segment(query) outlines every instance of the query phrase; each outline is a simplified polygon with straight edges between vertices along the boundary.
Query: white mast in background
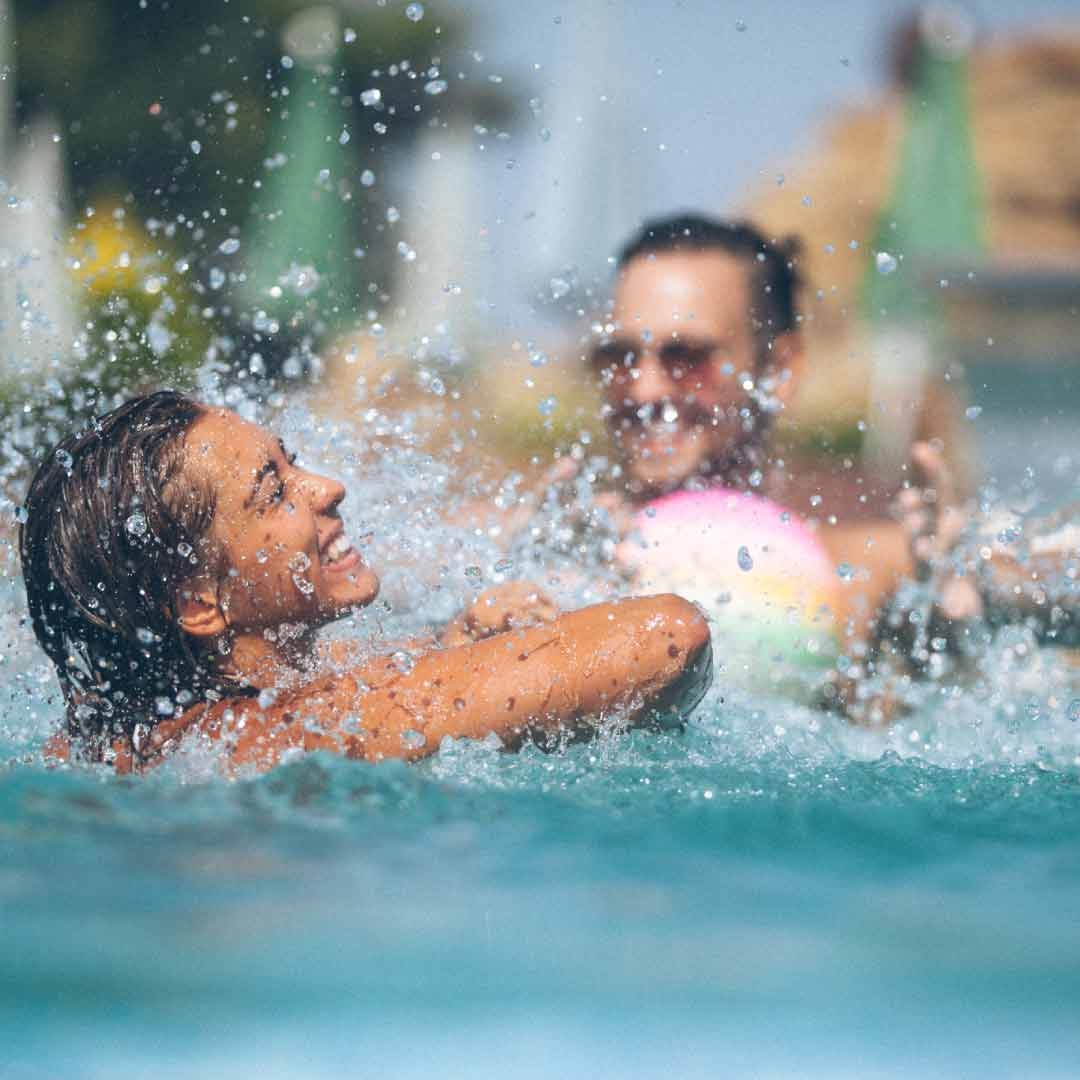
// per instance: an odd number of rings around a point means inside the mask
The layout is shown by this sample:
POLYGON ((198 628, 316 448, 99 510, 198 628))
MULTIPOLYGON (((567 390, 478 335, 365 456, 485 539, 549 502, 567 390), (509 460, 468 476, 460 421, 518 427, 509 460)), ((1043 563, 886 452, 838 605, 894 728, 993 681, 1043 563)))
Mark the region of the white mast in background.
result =
POLYGON ((39 376, 65 367, 77 331, 72 279, 65 265, 66 217, 64 210, 64 160, 57 125, 47 117, 36 122, 22 139, 14 132, 14 20, 10 0, 0 0, 0 163, 0 330, 0 374, 12 379, 39 376))
POLYGON ((622 24, 611 5, 577 5, 561 24, 571 39, 533 118, 541 144, 534 169, 536 179, 528 209, 534 212, 529 235, 531 285, 538 280, 557 297, 565 268, 575 268, 583 284, 609 277, 608 257, 634 228, 643 209, 642 155, 634 155, 631 137, 633 127, 628 96, 631 71, 625 62, 628 52, 621 45, 622 24))
POLYGON ((468 116, 453 114, 446 127, 426 128, 418 139, 413 158, 410 193, 395 231, 398 258, 394 331, 402 345, 409 341, 414 348, 428 338, 424 351, 444 356, 473 343, 479 328, 485 323, 477 309, 484 303, 485 270, 492 263, 479 218, 479 182, 475 147, 468 116))

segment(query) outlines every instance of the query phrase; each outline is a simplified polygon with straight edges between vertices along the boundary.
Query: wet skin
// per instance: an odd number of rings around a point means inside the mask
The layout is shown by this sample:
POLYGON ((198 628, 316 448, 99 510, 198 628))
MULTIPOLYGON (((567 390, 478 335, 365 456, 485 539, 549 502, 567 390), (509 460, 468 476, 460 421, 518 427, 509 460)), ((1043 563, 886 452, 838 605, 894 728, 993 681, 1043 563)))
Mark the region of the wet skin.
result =
POLYGON ((212 410, 195 422, 185 440, 186 458, 193 477, 213 491, 216 511, 210 532, 211 563, 217 567, 216 581, 200 583, 212 587, 224 622, 238 639, 261 634, 267 628, 295 622, 317 627, 373 600, 379 591, 378 578, 347 539, 338 509, 346 494, 343 484, 303 468, 273 433, 224 410, 212 410))
POLYGON ((542 741, 591 735, 606 717, 628 727, 668 722, 694 709, 712 681, 712 657, 708 627, 696 607, 676 596, 666 595, 595 605, 557 617, 551 624, 497 634, 473 644, 428 651, 408 671, 387 658, 321 676, 278 695, 274 703, 264 707, 250 699, 233 699, 208 709, 193 709, 178 720, 158 724, 137 759, 128 747, 117 747, 117 770, 123 772, 150 767, 184 740, 200 737, 225 748, 225 769, 270 769, 288 752, 323 750, 373 762, 394 758, 414 760, 436 752, 443 738, 498 738, 503 748, 514 749, 527 737, 542 741))
POLYGON ((627 722, 643 722, 661 713, 691 709, 707 688, 712 662, 706 621, 694 606, 675 596, 639 598, 556 616, 533 590, 516 588, 500 600, 487 595, 455 625, 453 641, 482 637, 454 647, 431 649, 403 667, 399 662, 338 663, 332 671, 312 672, 317 656, 310 633, 283 635, 287 625, 310 631, 375 598, 379 580, 344 538, 338 509, 346 494, 341 484, 303 469, 271 433, 225 410, 207 410, 185 438, 186 470, 215 496, 215 515, 201 553, 202 574, 186 584, 177 603, 182 627, 208 650, 225 655, 224 666, 256 688, 275 688, 275 701, 262 707, 249 697, 194 707, 179 719, 158 724, 135 756, 130 747, 118 747, 117 768, 122 771, 149 766, 180 741, 197 733, 224 745, 226 767, 272 768, 287 749, 323 749, 372 760, 419 757, 435 751, 444 737, 480 738, 493 734, 512 748, 528 735, 592 731, 598 719, 616 712, 627 722))
POLYGON ((620 452, 622 463, 637 493, 648 495, 678 487, 695 475, 712 475, 723 481, 725 468, 742 446, 759 444, 763 429, 746 382, 765 385, 780 403, 788 400, 802 356, 798 335, 789 333, 762 339, 752 323, 749 266, 745 260, 720 252, 674 252, 633 259, 621 272, 616 287, 613 317, 616 329, 609 342, 594 358, 594 368, 604 390, 606 422, 620 452), (750 418, 738 415, 743 408, 751 408, 750 418))

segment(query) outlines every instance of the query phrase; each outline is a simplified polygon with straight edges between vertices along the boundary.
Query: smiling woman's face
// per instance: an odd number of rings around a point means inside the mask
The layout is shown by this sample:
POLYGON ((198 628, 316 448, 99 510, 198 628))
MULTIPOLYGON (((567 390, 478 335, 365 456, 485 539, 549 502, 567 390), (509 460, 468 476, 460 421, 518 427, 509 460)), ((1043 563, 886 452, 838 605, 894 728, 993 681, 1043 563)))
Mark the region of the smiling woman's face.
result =
POLYGON ((291 622, 319 625, 374 600, 380 582, 348 541, 337 509, 347 493, 341 483, 300 468, 275 435, 227 410, 209 410, 192 425, 184 442, 189 466, 214 493, 216 506, 209 538, 222 565, 218 598, 233 631, 260 630, 291 622))

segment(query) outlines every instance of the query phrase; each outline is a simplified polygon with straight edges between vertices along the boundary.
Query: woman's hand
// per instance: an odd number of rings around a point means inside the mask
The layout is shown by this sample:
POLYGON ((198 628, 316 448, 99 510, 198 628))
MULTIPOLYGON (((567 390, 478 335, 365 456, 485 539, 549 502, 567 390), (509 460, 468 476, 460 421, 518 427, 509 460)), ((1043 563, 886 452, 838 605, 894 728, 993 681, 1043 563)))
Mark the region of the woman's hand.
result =
POLYGON ((441 636, 441 644, 449 647, 480 641, 499 633, 553 622, 560 612, 554 602, 534 584, 527 582, 511 582, 486 589, 466 608, 464 612, 449 624, 441 636))
POLYGON ((983 606, 974 575, 970 573, 959 573, 950 557, 970 519, 969 511, 959 504, 952 475, 939 448, 921 441, 912 447, 912 463, 917 482, 901 491, 896 502, 896 512, 908 538, 918 580, 932 582, 935 609, 948 621, 959 621, 981 616, 983 606))

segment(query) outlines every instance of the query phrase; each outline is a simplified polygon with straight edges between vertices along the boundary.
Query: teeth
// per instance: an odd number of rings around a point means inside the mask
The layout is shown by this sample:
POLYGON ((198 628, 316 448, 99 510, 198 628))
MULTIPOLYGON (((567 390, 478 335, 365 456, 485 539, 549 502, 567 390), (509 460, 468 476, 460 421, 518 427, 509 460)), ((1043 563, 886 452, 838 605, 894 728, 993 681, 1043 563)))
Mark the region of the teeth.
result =
POLYGON ((327 561, 334 561, 339 559, 351 549, 350 541, 343 534, 333 541, 327 549, 326 554, 327 561))

